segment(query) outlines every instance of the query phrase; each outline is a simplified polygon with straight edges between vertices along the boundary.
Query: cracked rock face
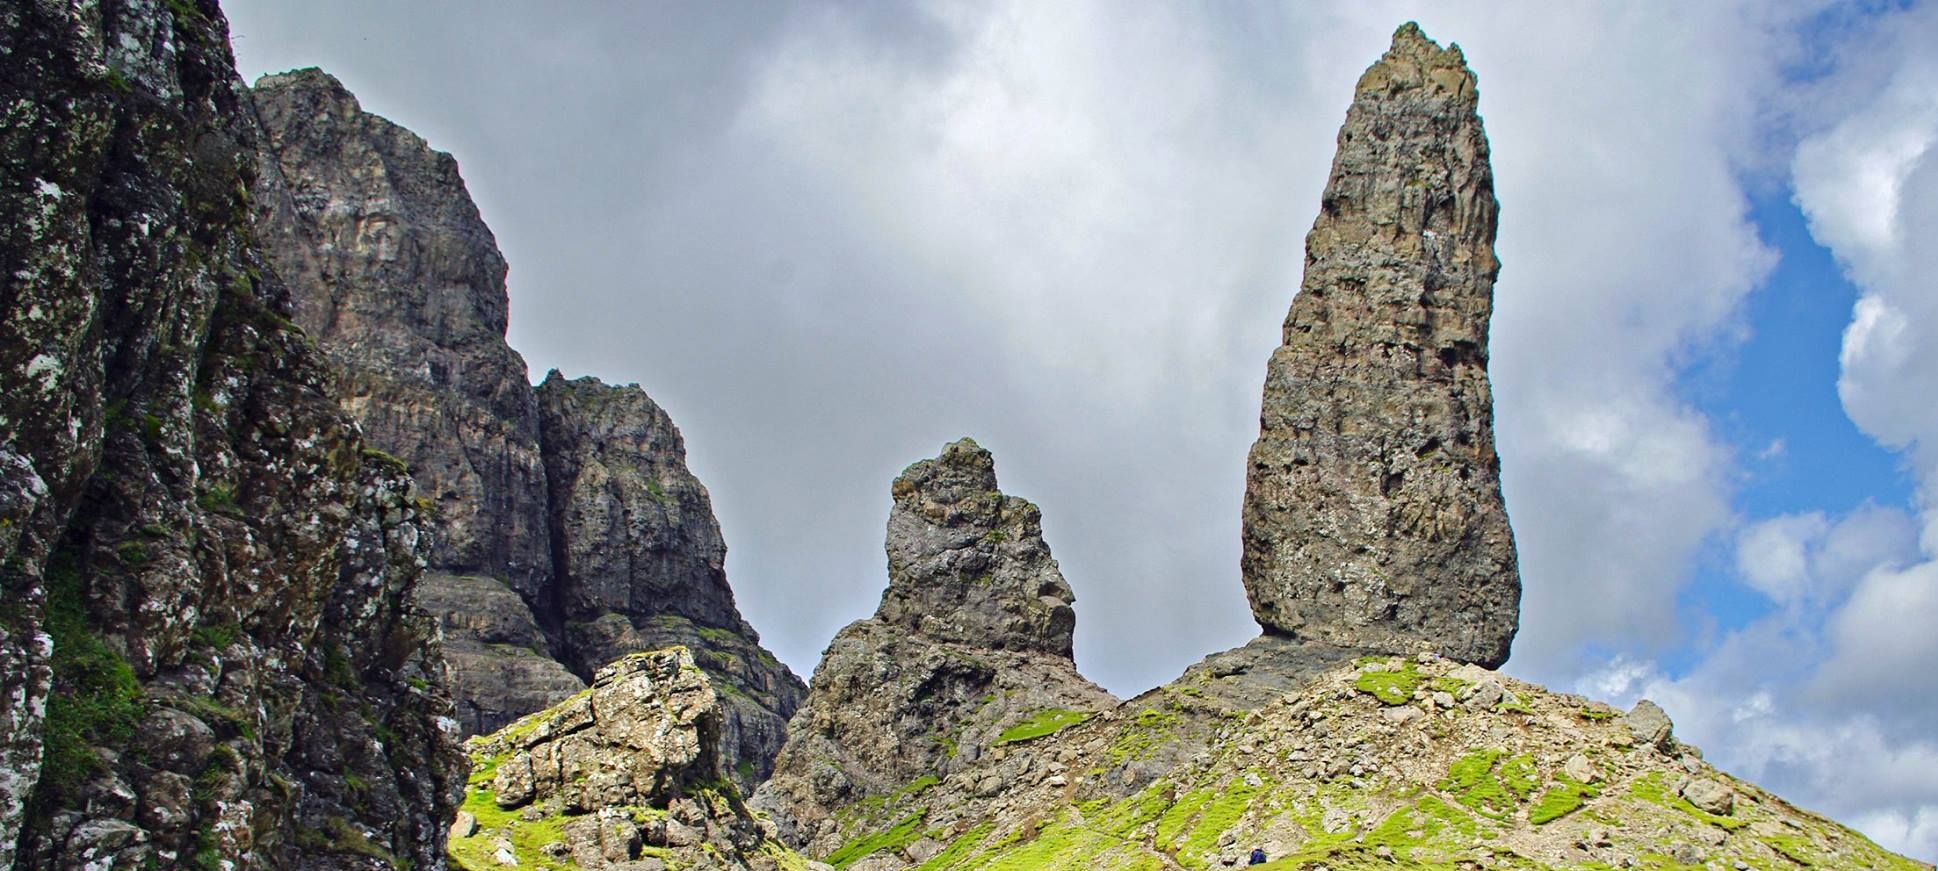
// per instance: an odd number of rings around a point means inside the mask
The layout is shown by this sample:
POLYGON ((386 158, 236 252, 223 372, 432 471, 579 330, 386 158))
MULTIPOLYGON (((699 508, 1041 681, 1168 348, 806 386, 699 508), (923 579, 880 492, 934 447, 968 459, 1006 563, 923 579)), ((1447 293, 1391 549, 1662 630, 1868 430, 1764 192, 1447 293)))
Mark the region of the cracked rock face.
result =
POLYGON ((913 631, 934 640, 1071 657, 1075 617, 1071 604, 1075 598, 1042 539, 1039 508, 1026 500, 999 492, 991 454, 966 438, 945 447, 940 457, 911 465, 892 483, 893 500, 886 541, 890 582, 876 615, 879 621, 913 631))
POLYGON ((1441 49, 1410 23, 1396 32, 1391 49, 1361 77, 1343 128, 1319 216, 1307 237, 1305 275, 1267 369, 1259 437, 1250 453, 1243 509, 1243 578, 1255 618, 1268 633, 1350 647, 1411 653, 1426 648, 1459 660, 1494 666, 1505 661, 1518 623, 1519 583, 1515 550, 1500 489, 1487 361, 1493 283, 1500 267, 1493 251, 1497 213, 1485 134, 1477 113, 1476 80, 1457 47, 1441 49))
POLYGON ((726 784, 722 740, 726 717, 712 686, 687 649, 678 647, 626 656, 601 668, 587 691, 466 744, 473 763, 466 813, 450 831, 449 850, 461 867, 525 866, 627 869, 693 867, 777 871, 781 858, 801 862, 776 844, 731 786, 726 784))
POLYGON ((262 78, 252 93, 270 139, 261 154, 266 178, 283 179, 283 188, 258 195, 257 227, 280 270, 291 276, 299 321, 337 366, 344 408, 359 420, 374 444, 407 462, 434 527, 429 605, 449 640, 461 724, 467 732, 486 733, 572 694, 604 664, 632 652, 684 643, 726 694, 728 750, 734 775, 748 789, 765 776, 805 686, 767 651, 738 612, 724 573, 725 546, 705 490, 686 468, 683 443, 669 416, 638 388, 552 375, 536 390, 528 382, 525 362, 507 343, 506 265, 450 157, 399 125, 364 111, 334 77, 313 68, 262 78))
POLYGON ((463 785, 434 623, 416 606, 423 523, 401 467, 367 447, 332 397, 329 367, 293 320, 288 290, 251 233, 251 190, 275 190, 279 180, 254 176, 260 135, 228 50, 226 24, 213 2, 79 2, 0 5, 0 104, 10 107, 0 138, 0 346, 0 868, 118 868, 349 869, 384 864, 442 867, 442 833, 463 785))
POLYGON ((565 379, 554 370, 537 389, 551 508, 550 523, 556 545, 555 584, 567 664, 582 674, 633 651, 684 645, 722 691, 723 742, 744 788, 766 778, 785 735, 785 725, 806 692, 800 680, 759 644, 759 635, 739 614, 725 572, 726 547, 706 489, 687 468, 683 438, 671 418, 636 385, 607 385, 593 378, 565 379))

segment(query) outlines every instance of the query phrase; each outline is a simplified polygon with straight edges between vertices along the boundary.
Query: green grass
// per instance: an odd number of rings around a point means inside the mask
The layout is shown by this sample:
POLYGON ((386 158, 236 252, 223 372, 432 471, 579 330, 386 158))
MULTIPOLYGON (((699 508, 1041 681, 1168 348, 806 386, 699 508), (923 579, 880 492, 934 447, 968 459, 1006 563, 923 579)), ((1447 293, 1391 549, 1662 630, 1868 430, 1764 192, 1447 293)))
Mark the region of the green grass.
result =
POLYGON ((1582 807, 1587 799, 1598 794, 1598 789, 1565 777, 1559 777, 1557 784, 1543 793, 1529 810, 1529 820, 1532 825, 1541 826, 1566 816, 1582 807))
POLYGON ((1517 806, 1516 798, 1524 786, 1530 793, 1529 776, 1522 773, 1519 761, 1527 757, 1515 757, 1502 766, 1498 777, 1496 770, 1504 751, 1488 749, 1475 751, 1451 763, 1447 777, 1439 784, 1439 789, 1450 795, 1458 802, 1485 816, 1499 820, 1510 818, 1517 806))
POLYGON ((1093 714, 1089 712, 1064 709, 1046 709, 1036 713, 1000 733, 993 743, 994 746, 1025 742, 1048 736, 1088 720, 1093 714))
POLYGON ((42 772, 34 796, 42 808, 60 807, 66 795, 101 768, 94 747, 120 748, 130 741, 147 708, 142 688, 126 658, 95 633, 87 614, 82 575, 69 558, 56 556, 46 571, 46 629, 54 644, 51 660, 53 690, 48 697, 43 725, 42 772))
POLYGON ((946 871, 953 868, 969 856, 986 841, 993 828, 993 823, 985 821, 954 838, 940 853, 918 867, 915 871, 946 871))
POLYGON ((1161 711, 1155 708, 1144 708, 1131 720, 1130 727, 1125 729, 1109 747, 1110 766, 1114 768, 1134 759, 1147 759, 1160 746, 1177 736, 1177 724, 1181 718, 1175 711, 1161 711))
MULTIPOLYGON (((535 821, 523 821, 517 812, 498 808, 492 789, 473 787, 468 790, 462 809, 477 818, 478 828, 471 837, 449 839, 446 850, 462 869, 487 869, 499 867, 493 858, 500 835, 510 841, 521 868, 537 868, 546 871, 576 871, 575 865, 554 860, 542 850, 548 845, 563 840, 562 828, 567 819, 563 816, 548 816, 535 821)), ((479 774, 474 770, 472 783, 478 782, 479 774)))
POLYGON ((852 839, 829 854, 824 861, 838 868, 844 868, 870 855, 884 851, 899 851, 919 838, 922 834, 921 825, 926 815, 926 810, 919 810, 908 815, 889 828, 852 839))

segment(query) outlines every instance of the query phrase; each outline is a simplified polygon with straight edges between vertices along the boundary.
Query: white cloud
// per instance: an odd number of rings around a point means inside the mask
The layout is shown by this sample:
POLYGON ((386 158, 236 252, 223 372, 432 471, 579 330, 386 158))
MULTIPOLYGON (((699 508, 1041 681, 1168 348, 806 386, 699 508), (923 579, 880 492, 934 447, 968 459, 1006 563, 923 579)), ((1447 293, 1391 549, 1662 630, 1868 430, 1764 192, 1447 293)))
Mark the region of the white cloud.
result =
POLYGON ((1832 523, 1823 512, 1779 516, 1752 523, 1738 533, 1735 552, 1736 568, 1744 581, 1777 604, 1789 606, 1807 604, 1815 608, 1839 601, 1866 575, 1883 567, 1903 566, 1918 559, 1916 524, 1912 517, 1898 509, 1867 505, 1832 523))
POLYGON ((1736 552, 1737 568, 1751 586, 1780 604, 1794 601, 1803 595, 1811 580, 1806 548, 1811 542, 1825 534, 1830 526, 1821 512, 1774 518, 1752 525, 1739 535, 1736 552))

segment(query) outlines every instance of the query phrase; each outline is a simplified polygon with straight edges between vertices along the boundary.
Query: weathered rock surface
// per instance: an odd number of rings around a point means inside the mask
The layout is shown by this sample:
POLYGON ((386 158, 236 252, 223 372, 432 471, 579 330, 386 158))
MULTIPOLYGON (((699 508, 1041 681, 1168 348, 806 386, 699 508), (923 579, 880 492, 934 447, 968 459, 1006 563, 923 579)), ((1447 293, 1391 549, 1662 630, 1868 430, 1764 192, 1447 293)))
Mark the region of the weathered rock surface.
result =
POLYGON ((724 744, 747 788, 765 779, 785 737, 785 724, 806 694, 801 681, 758 644, 758 633, 739 615, 724 569, 726 548, 706 490, 686 467, 684 441, 668 415, 635 385, 609 386, 591 378, 567 380, 554 370, 538 388, 553 537, 558 544, 555 585, 569 666, 582 674, 631 651, 684 644, 723 692, 724 744))
POLYGON ((427 612, 438 616, 460 727, 466 734, 482 734, 536 710, 541 710, 583 689, 586 683, 550 656, 549 642, 520 596, 496 578, 427 573, 420 587, 420 601, 427 612))
MULTIPOLYGON (((1070 655, 1074 598, 1041 537, 1039 509, 1028 501, 998 491, 991 454, 967 438, 947 446, 939 457, 914 464, 895 480, 887 538, 890 584, 874 617, 850 624, 834 638, 813 678, 807 700, 791 723, 773 777, 755 797, 755 804, 773 815, 785 841, 823 856, 873 818, 852 812, 863 803, 879 811, 991 756, 1007 756, 1010 745, 1046 734, 1116 705, 1116 699, 1078 674, 1070 655)), ((994 794, 1009 788, 998 772, 968 788, 994 794)))
POLYGON ((268 136, 262 159, 275 165, 287 187, 287 201, 259 203, 274 219, 257 222, 267 247, 296 294, 296 319, 337 369, 341 402, 356 416, 368 439, 407 462, 438 519, 431 564, 448 573, 497 577, 529 599, 545 588, 552 574, 536 404, 523 359, 503 341, 508 323, 507 267, 449 155, 433 150, 416 134, 369 113, 330 75, 311 69, 263 77, 251 93, 268 136))
POLYGON ((1487 368, 1487 332, 1498 265, 1493 249, 1498 214, 1474 77, 1457 47, 1441 49, 1410 24, 1396 33, 1391 50, 1361 77, 1344 126, 1319 216, 1308 236, 1305 276, 1267 370, 1259 437, 1250 454, 1244 503, 1243 578, 1255 617, 1267 632, 1342 646, 1411 653, 1423 649, 1490 666, 1505 662, 1518 622, 1519 582, 1513 541, 1500 491, 1487 368))
POLYGON ((466 747, 474 763, 465 805, 468 825, 451 831, 450 855, 459 867, 481 870, 503 866, 635 869, 657 867, 755 869, 804 868, 806 862, 776 843, 725 776, 722 737, 727 718, 709 681, 685 647, 628 655, 600 669, 591 687, 555 707, 524 718, 494 734, 471 738, 466 747))
POLYGON ((723 572, 725 548, 705 491, 687 470, 679 434, 666 414, 639 390, 553 376, 534 392, 523 360, 504 340, 507 323, 506 267, 452 160, 406 129, 366 112, 333 77, 314 69, 264 77, 254 89, 255 102, 270 136, 262 163, 288 180, 288 196, 261 202, 256 223, 280 269, 292 277, 300 321, 344 375, 344 408, 360 420, 373 443, 408 463, 435 524, 431 569, 441 577, 426 604, 439 614, 450 647, 464 729, 484 733, 566 697, 604 664, 631 651, 688 644, 729 696, 728 744, 736 775, 749 788, 765 775, 805 686, 766 651, 736 609, 723 572), (466 585, 489 606, 482 615, 454 585, 466 585))
POLYGON ((226 25, 213 3, 21 3, 0 6, 0 104, 8 107, 0 138, 0 454, 0 868, 368 868, 380 862, 435 869, 463 781, 433 622, 416 607, 421 520, 400 467, 368 451, 329 393, 329 369, 295 323, 283 279, 261 258, 250 233, 250 191, 278 185, 252 176, 259 135, 228 51, 226 25))

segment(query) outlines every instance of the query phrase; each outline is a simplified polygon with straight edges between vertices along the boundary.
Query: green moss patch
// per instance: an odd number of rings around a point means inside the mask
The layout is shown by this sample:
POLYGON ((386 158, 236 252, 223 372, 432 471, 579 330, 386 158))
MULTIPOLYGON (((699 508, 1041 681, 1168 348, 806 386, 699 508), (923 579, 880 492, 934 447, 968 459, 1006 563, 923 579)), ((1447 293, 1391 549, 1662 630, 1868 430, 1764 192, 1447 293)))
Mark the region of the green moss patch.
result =
MULTIPOLYGON (((569 818, 562 815, 547 816, 535 821, 522 820, 517 812, 498 808, 493 790, 474 787, 468 791, 462 809, 477 818, 478 828, 471 837, 449 839, 446 851, 460 868, 482 870, 499 867, 494 858, 498 838, 502 836, 511 843, 520 868, 535 868, 544 871, 577 871, 573 863, 556 860, 543 851, 546 846, 563 840, 562 827, 569 818)), ((474 769, 473 781, 478 778, 474 769)))
POLYGON ((1461 804, 1493 819, 1504 820, 1513 814, 1519 802, 1528 799, 1539 782, 1532 758, 1524 755, 1502 760, 1504 752, 1500 750, 1477 750, 1456 760, 1450 765, 1448 775, 1437 787, 1461 804))
POLYGON ((1723 816, 1707 813, 1673 792, 1663 783, 1663 774, 1659 771, 1650 773, 1631 784, 1630 793, 1633 797, 1667 808, 1678 811, 1724 829, 1735 830, 1748 825, 1748 821, 1729 816, 1723 816))
POLYGON ((1529 811, 1529 820, 1532 825, 1541 826, 1566 816, 1582 807, 1587 799, 1596 796, 1599 792, 1595 787, 1560 776, 1557 783, 1539 797, 1529 811))
POLYGON ((992 746, 1024 742, 1048 736, 1090 719, 1094 715, 1090 712, 1062 709, 1047 709, 1036 713, 1025 720, 1010 727, 998 735, 992 746))
POLYGON ((919 838, 922 834, 921 825, 926 815, 926 809, 909 815, 887 829, 865 835, 849 841, 830 853, 823 861, 838 868, 844 868, 865 857, 883 851, 899 851, 919 838))
POLYGON ((1381 702, 1389 706, 1404 704, 1410 701, 1414 692, 1419 688, 1423 680, 1414 663, 1409 660, 1403 662, 1398 671, 1368 671, 1360 674, 1355 683, 1356 688, 1375 697, 1381 702))
POLYGON ((95 633, 87 614, 82 577, 69 559, 57 555, 46 573, 45 627, 54 644, 50 663, 54 687, 47 700, 43 725, 42 769, 33 804, 42 808, 61 807, 67 794, 101 769, 95 747, 125 747, 146 710, 143 690, 126 658, 95 633))

